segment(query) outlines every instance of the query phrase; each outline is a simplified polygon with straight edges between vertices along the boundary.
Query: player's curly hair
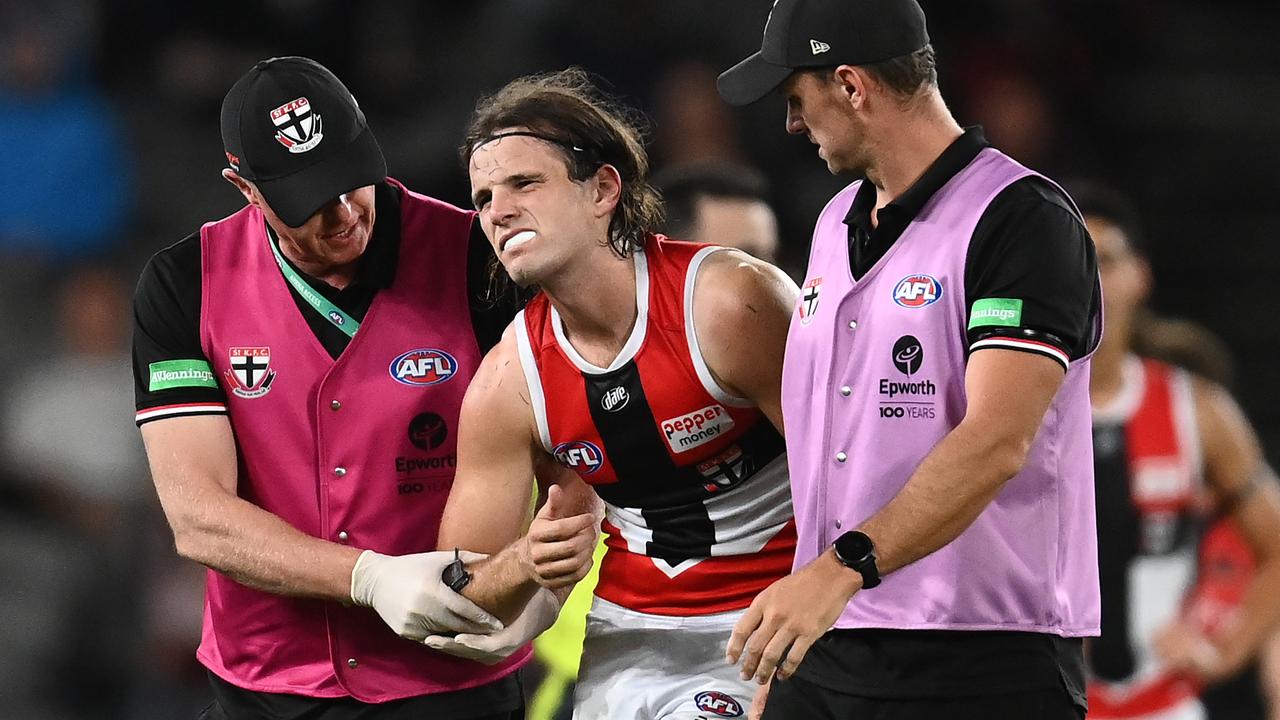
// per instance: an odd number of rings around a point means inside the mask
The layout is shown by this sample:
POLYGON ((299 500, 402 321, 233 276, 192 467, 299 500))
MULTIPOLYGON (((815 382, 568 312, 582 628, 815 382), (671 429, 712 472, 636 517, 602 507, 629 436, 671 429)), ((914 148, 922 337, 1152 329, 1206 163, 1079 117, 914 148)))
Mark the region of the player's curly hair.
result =
POLYGON ((505 129, 521 127, 552 143, 563 154, 571 179, 580 182, 590 177, 605 163, 616 168, 622 180, 621 196, 610 222, 607 243, 619 256, 627 257, 633 250, 643 248, 649 235, 659 227, 663 218, 662 199, 648 181, 649 163, 643 140, 647 125, 642 114, 605 94, 582 69, 572 67, 561 71, 518 78, 494 94, 480 100, 472 115, 459 156, 466 169, 475 150, 505 129))

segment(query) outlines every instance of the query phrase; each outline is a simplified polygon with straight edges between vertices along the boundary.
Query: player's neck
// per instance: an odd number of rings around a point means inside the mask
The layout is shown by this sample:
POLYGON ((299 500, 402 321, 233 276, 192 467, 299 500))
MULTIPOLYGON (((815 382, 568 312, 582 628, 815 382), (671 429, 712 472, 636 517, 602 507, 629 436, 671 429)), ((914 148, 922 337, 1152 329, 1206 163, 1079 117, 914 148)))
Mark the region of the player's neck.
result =
POLYGON ((606 247, 588 262, 581 262, 561 273, 552 282, 541 285, 561 318, 567 338, 577 352, 590 362, 603 367, 609 365, 625 344, 633 329, 638 316, 636 271, 634 257, 619 258, 606 247))

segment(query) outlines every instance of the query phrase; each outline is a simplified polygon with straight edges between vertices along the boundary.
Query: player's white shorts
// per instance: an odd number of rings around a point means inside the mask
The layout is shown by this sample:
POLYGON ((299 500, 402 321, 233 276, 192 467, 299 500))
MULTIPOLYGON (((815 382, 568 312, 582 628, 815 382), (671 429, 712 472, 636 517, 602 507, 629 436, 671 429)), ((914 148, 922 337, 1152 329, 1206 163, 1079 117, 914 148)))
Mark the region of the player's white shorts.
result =
POLYGON ((728 665, 724 657, 729 636, 743 610, 704 616, 683 617, 653 615, 632 611, 596 597, 588 618, 579 678, 576 685, 574 720, 704 720, 745 717, 757 685, 739 678, 740 667, 728 665))

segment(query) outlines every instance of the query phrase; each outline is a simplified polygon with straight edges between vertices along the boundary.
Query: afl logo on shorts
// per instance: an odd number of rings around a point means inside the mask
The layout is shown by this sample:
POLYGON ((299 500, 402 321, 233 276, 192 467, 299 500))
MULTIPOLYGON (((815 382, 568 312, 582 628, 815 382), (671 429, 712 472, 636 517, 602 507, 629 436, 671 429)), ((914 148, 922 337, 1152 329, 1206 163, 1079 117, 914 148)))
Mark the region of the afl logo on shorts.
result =
POLYGON ((699 710, 723 717, 739 717, 743 715, 743 710, 741 704, 731 696, 725 693, 717 691, 704 691, 697 694, 694 699, 699 710))
POLYGON ((416 349, 402 354, 393 360, 389 368, 390 375, 399 383, 412 386, 429 386, 447 381, 456 373, 458 365, 455 359, 448 353, 437 349, 416 349))
POLYGON ((561 464, 583 475, 591 474, 601 469, 603 456, 600 448, 592 443, 585 441, 569 441, 558 445, 554 448, 552 454, 561 464))
POLYGON ((919 274, 905 277, 896 284, 893 297, 894 303, 907 308, 919 308, 932 304, 941 298, 943 294, 943 287, 938 280, 929 275, 919 274))

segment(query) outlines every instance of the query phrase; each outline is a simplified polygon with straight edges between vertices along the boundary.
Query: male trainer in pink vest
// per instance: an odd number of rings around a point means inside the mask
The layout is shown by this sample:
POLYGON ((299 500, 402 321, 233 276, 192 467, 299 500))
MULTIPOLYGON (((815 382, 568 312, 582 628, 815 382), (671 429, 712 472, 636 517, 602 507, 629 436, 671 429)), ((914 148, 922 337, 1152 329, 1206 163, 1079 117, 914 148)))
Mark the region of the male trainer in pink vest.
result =
POLYGON ((775 90, 787 101, 786 131, 807 136, 832 172, 863 177, 831 199, 817 221, 807 273, 787 340, 782 399, 799 541, 793 573, 760 593, 729 642, 728 657, 763 683, 772 677, 764 718, 967 718, 1072 719, 1084 716, 1082 637, 1099 634, 1099 599, 1087 359, 1100 337, 1100 297, 1093 246, 1071 201, 1056 185, 989 146, 978 129, 961 129, 941 99, 923 12, 915 0, 777 0, 765 27, 761 50, 720 76, 719 91, 732 104, 750 103, 775 90))
POLYGON ((388 177, 382 153, 353 95, 329 70, 306 58, 286 57, 260 62, 235 84, 224 100, 220 125, 229 168, 222 175, 244 195, 248 205, 155 255, 141 277, 135 303, 134 362, 138 416, 160 500, 173 530, 178 552, 209 567, 199 659, 209 670, 215 700, 202 717, 218 720, 309 718, 390 720, 524 717, 517 669, 528 657, 527 647, 493 667, 438 653, 420 642, 429 634, 493 630, 498 622, 448 587, 441 579, 455 553, 433 552, 456 461, 456 428, 463 394, 484 352, 496 342, 515 309, 481 300, 489 245, 475 227, 475 214, 413 192, 388 177))

